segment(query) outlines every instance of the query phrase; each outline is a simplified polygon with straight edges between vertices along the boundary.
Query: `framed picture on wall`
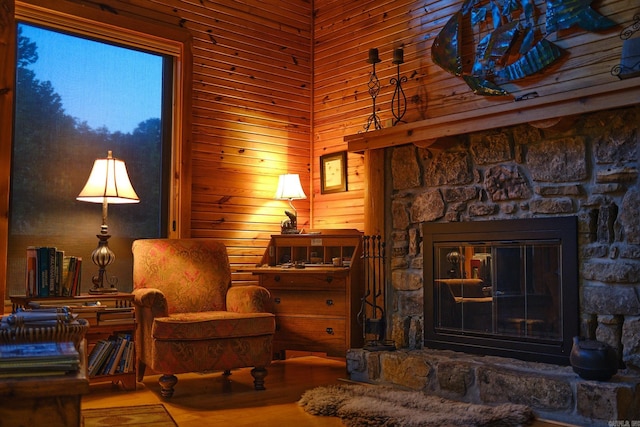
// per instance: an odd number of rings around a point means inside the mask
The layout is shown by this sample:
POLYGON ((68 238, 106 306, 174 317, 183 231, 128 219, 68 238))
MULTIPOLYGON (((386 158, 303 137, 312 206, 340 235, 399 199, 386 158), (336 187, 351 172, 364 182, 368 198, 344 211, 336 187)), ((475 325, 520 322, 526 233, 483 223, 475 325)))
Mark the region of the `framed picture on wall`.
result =
POLYGON ((345 151, 324 155, 320 157, 321 194, 325 194, 347 191, 347 152, 345 151))

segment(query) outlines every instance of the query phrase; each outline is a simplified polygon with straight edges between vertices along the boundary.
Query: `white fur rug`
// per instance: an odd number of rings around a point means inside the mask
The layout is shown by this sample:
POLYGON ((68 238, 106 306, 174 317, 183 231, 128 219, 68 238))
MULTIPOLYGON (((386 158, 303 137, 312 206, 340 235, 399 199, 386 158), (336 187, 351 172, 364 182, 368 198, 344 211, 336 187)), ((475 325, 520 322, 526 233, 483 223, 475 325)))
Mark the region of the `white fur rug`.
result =
POLYGON ((436 426, 440 427, 451 426, 489 426, 504 427, 529 425, 535 418, 533 411, 526 406, 513 404, 503 404, 495 406, 473 404, 454 401, 435 396, 430 396, 418 391, 406 391, 383 386, 361 385, 335 385, 315 388, 304 393, 298 403, 305 411, 313 415, 338 416, 347 427, 419 427, 436 426))

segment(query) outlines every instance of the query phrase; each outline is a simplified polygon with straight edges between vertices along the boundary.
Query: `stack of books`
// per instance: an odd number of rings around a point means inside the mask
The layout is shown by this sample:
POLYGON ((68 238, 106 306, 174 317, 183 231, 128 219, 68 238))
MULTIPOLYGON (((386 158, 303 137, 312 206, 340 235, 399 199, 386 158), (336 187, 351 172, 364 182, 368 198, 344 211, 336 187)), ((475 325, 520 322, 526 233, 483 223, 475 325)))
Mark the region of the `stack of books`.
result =
POLYGON ((0 377, 18 377, 48 375, 63 375, 69 372, 74 372, 78 370, 80 365, 80 355, 76 348, 72 342, 35 342, 31 343, 9 344, 0 344, 0 377))

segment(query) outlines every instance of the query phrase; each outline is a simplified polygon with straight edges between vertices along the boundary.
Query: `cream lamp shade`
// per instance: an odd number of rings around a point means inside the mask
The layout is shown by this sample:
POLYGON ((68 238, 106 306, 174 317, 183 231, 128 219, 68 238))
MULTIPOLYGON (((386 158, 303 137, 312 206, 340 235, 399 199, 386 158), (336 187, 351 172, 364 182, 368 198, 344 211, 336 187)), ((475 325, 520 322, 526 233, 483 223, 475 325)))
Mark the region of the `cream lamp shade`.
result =
POLYGON ((298 174, 284 174, 279 176, 278 186, 274 198, 278 200, 293 200, 306 199, 307 197, 302 188, 299 176, 298 174))
POLYGON ((112 157, 112 151, 108 151, 107 158, 97 159, 94 164, 89 177, 83 189, 77 197, 77 200, 86 202, 99 203, 107 202, 112 204, 133 203, 139 203, 139 198, 130 181, 124 161, 112 157))

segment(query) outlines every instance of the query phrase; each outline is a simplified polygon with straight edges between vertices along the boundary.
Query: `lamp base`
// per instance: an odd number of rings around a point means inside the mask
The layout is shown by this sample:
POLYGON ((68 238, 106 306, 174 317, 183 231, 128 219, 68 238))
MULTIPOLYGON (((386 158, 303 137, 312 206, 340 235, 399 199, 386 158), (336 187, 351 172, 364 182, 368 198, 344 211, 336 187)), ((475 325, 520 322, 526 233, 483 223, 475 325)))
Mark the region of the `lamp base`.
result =
POLYGON ((98 247, 92 252, 91 258, 93 262, 99 269, 97 274, 92 277, 93 286, 89 291, 90 294, 98 294, 117 293, 118 291, 116 287, 118 281, 117 277, 113 276, 109 277, 105 268, 109 265, 112 264, 115 259, 115 255, 108 245, 108 240, 111 236, 106 231, 106 226, 103 226, 101 234, 95 236, 99 239, 98 247), (104 286, 106 285, 110 285, 110 287, 104 286))

